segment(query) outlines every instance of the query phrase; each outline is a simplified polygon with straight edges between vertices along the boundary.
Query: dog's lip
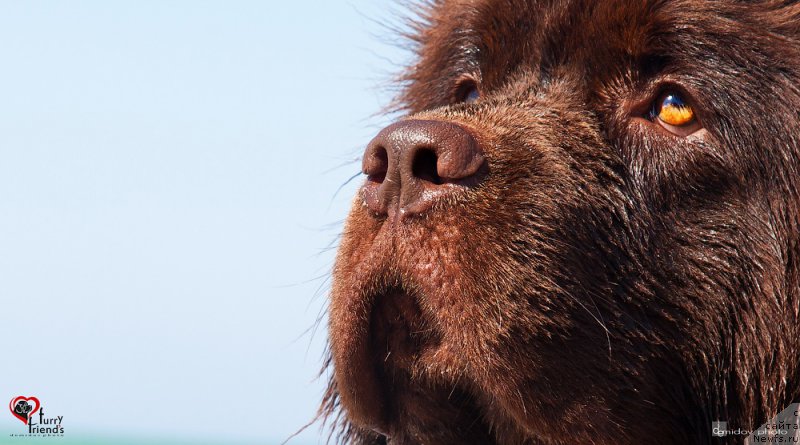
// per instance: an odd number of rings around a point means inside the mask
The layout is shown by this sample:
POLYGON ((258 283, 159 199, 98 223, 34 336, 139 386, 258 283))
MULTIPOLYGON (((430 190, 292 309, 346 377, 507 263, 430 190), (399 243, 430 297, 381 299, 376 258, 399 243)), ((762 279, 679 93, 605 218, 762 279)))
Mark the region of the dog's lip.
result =
POLYGON ((422 313, 415 295, 402 289, 392 288, 374 297, 369 329, 371 353, 375 359, 382 360, 384 366, 397 366, 409 370, 413 366, 413 362, 423 350, 430 346, 429 334, 433 332, 422 313))
MULTIPOLYGON (((435 329, 440 319, 435 312, 435 305, 427 304, 447 297, 451 291, 438 285, 451 272, 443 267, 445 263, 440 252, 434 261, 429 255, 414 253, 407 248, 422 233, 409 234, 410 228, 385 223, 374 227, 375 233, 340 251, 334 271, 329 321, 330 347, 332 354, 333 376, 340 403, 352 425, 387 435, 397 415, 391 384, 381 372, 386 353, 377 358, 371 339, 373 333, 371 323, 376 308, 389 293, 400 292, 395 297, 411 294, 422 309, 429 328, 444 336, 444 331, 435 329)), ((422 377, 442 381, 442 375, 451 373, 462 365, 453 350, 459 347, 442 340, 437 344, 425 344, 415 347, 414 354, 404 354, 401 372, 410 372, 416 379, 422 377)), ((388 366, 397 366, 398 362, 391 362, 388 366)))
POLYGON ((423 352, 433 346, 419 341, 418 333, 422 324, 422 315, 415 295, 398 287, 388 287, 367 297, 367 318, 358 317, 360 326, 351 326, 347 348, 337 348, 334 359, 339 361, 335 368, 335 376, 340 396, 351 421, 361 427, 370 429, 388 437, 393 420, 392 387, 387 372, 389 368, 410 372, 423 352))
POLYGON ((338 394, 342 405, 348 413, 348 420, 359 427, 383 433, 388 430, 386 399, 383 387, 369 354, 369 326, 368 322, 374 297, 369 297, 369 301, 360 301, 365 299, 356 292, 341 292, 333 301, 346 301, 341 316, 331 316, 331 330, 337 334, 331 337, 331 348, 334 365, 334 378, 338 394))

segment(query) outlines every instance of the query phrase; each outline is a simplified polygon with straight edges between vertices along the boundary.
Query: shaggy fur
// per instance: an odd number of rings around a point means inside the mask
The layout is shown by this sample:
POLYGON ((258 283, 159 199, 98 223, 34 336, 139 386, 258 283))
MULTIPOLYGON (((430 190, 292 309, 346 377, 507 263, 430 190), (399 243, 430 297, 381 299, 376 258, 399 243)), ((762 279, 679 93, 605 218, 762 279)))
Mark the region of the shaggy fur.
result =
POLYGON ((358 195, 347 222, 336 263, 330 308, 331 382, 320 412, 338 425, 340 442, 354 444, 683 444, 734 443, 735 439, 711 438, 711 421, 724 419, 733 427, 755 429, 800 396, 800 268, 798 264, 800 95, 800 7, 790 0, 438 0, 419 8, 423 17, 412 32, 419 59, 406 73, 401 100, 409 118, 453 122, 471 131, 484 149, 489 174, 481 184, 413 218, 392 220, 373 215, 358 195), (701 137, 679 137, 640 117, 664 89, 676 89, 689 98, 704 129, 701 137), (457 85, 466 78, 475 80, 482 96, 473 104, 457 103, 457 85))

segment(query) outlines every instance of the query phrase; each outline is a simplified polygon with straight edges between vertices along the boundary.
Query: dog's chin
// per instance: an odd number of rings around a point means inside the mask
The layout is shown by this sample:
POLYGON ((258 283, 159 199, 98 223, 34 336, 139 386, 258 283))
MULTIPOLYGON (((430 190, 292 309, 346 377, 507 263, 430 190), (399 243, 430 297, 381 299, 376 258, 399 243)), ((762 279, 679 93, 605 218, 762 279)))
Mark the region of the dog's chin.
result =
POLYGON ((341 354, 335 369, 339 392, 350 419, 360 427, 369 429, 388 437, 393 444, 418 443, 445 444, 455 443, 472 444, 490 444, 494 443, 482 409, 468 379, 456 369, 463 369, 463 363, 457 363, 442 340, 441 330, 422 312, 417 295, 398 286, 392 286, 371 295, 369 315, 363 322, 367 329, 353 329, 367 334, 352 345, 350 352, 360 355, 341 354))

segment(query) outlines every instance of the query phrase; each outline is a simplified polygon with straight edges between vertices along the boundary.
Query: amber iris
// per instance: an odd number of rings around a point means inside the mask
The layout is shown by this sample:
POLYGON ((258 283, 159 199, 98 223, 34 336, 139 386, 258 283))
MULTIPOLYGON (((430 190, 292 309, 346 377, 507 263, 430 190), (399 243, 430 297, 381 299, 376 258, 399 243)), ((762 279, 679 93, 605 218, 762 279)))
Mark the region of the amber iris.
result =
POLYGON ((656 104, 657 109, 653 111, 657 118, 666 124, 678 127, 692 123, 695 119, 695 113, 691 106, 686 103, 677 93, 670 93, 664 95, 660 101, 656 104))

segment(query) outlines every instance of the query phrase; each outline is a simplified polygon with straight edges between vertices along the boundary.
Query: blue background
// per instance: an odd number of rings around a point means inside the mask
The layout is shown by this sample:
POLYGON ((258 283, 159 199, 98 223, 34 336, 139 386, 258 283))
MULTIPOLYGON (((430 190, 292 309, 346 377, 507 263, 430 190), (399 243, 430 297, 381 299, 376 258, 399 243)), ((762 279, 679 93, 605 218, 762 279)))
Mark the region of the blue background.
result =
MULTIPOLYGON (((0 402, 21 394, 39 396, 47 415, 64 415, 65 438, 45 439, 46 443, 122 442, 280 443, 313 417, 325 382, 314 380, 320 367, 326 335, 325 321, 313 336, 309 330, 324 310, 336 238, 360 178, 336 190, 359 170, 362 147, 390 118, 379 113, 392 97, 385 83, 409 55, 391 43, 398 39, 381 24, 397 21, 398 9, 383 0, 307 2, 247 1, 19 1, 0 1, 0 320, 1 336, 0 402)), ((2 407, 0 442, 31 443, 8 435, 25 432, 24 426, 2 407)), ((314 425, 289 444, 316 444, 321 433, 314 425)))

